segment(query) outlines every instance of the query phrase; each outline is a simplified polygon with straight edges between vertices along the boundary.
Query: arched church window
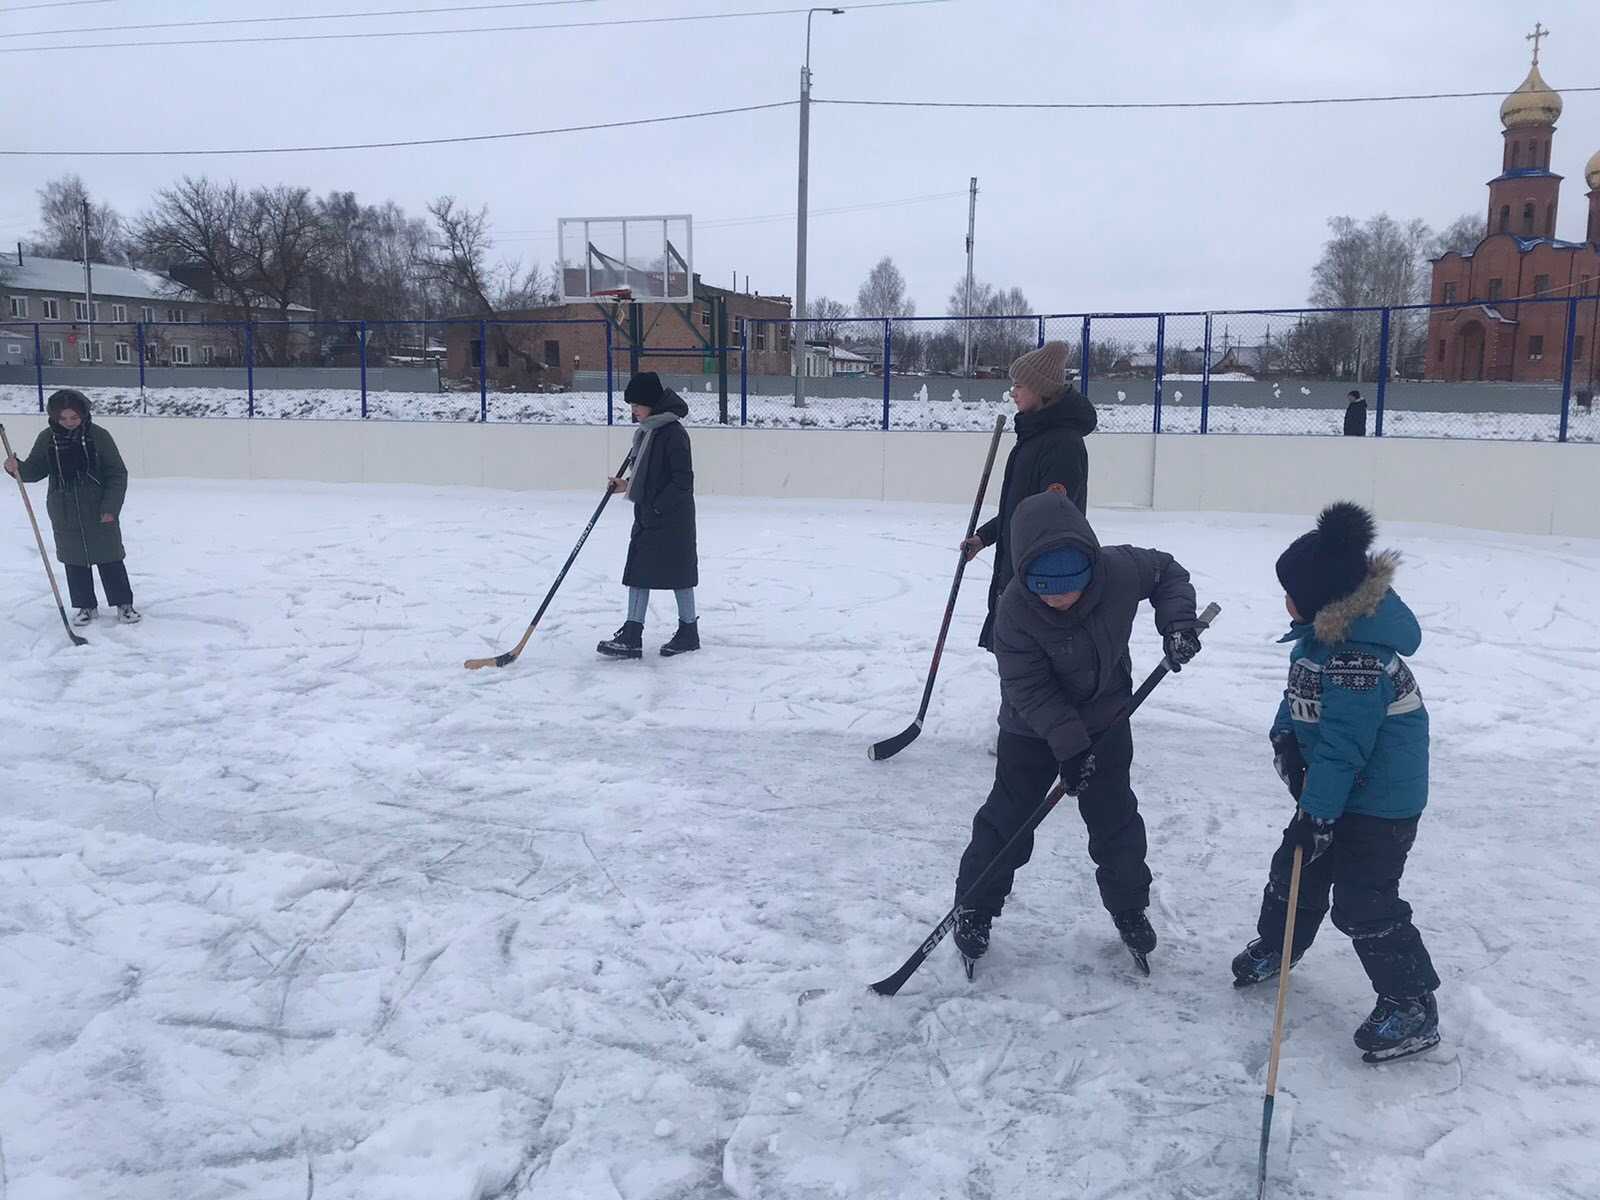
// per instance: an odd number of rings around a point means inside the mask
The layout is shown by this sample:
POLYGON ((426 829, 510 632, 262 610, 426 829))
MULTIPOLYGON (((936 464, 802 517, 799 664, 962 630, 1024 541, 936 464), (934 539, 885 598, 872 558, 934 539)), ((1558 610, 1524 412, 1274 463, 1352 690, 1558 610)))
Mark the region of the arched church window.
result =
POLYGON ((1518 141, 1513 143, 1512 150, 1511 169, 1515 170, 1521 168, 1521 143, 1518 141))
POLYGON ((1500 211, 1498 232, 1504 233, 1509 231, 1510 213, 1510 209, 1509 205, 1504 205, 1500 211))
POLYGON ((1531 237, 1535 234, 1536 206, 1530 201, 1523 206, 1521 227, 1523 235, 1531 237))

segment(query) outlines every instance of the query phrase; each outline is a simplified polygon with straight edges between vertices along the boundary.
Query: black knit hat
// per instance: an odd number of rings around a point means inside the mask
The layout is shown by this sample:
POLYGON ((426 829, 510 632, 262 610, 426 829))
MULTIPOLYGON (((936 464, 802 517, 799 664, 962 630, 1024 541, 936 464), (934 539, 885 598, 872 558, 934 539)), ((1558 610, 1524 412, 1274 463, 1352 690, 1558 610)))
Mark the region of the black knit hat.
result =
POLYGON ((1375 538, 1375 523, 1370 513, 1356 503, 1342 501, 1329 505, 1319 516, 1315 529, 1294 541, 1278 560, 1276 566, 1278 578, 1303 621, 1312 622, 1323 607, 1354 592, 1365 580, 1368 569, 1368 551, 1375 538))
POLYGON ((625 388, 625 401, 630 405, 642 405, 654 411, 660 403, 664 394, 664 389, 658 373, 651 371, 638 373, 630 379, 625 388))

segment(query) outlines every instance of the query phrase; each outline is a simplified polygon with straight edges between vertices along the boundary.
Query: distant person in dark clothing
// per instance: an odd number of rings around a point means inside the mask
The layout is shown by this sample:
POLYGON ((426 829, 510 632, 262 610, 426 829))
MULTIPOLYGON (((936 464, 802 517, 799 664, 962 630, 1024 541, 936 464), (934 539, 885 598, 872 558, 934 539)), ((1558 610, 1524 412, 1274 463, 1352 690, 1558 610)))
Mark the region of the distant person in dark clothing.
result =
POLYGON ((998 514, 962 544, 968 562, 986 547, 998 546, 988 598, 988 614, 978 642, 991 651, 997 602, 1014 575, 1008 540, 1016 508, 1026 498, 1047 491, 1063 492, 1082 513, 1087 505, 1088 456, 1084 440, 1098 425, 1094 406, 1066 380, 1068 346, 1056 340, 1019 357, 1010 367, 1011 397, 1017 409, 1015 425, 1017 440, 1005 467, 998 514))
POLYGON ((1366 437, 1368 407, 1358 390, 1351 390, 1347 397, 1347 407, 1344 419, 1344 435, 1348 437, 1366 437))

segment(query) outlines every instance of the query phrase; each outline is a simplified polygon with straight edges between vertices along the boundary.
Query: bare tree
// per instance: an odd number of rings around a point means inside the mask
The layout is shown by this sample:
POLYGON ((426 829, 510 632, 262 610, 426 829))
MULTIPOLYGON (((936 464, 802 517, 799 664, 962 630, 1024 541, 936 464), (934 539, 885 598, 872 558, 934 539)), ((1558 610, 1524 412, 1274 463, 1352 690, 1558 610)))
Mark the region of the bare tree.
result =
POLYGON ((38 190, 40 223, 30 247, 31 252, 42 257, 82 260, 84 249, 84 203, 88 202, 88 251, 91 261, 118 264, 129 262, 130 242, 123 218, 109 204, 93 202, 80 176, 69 173, 38 190))
MULTIPOLYGON (((1399 223, 1384 213, 1360 223, 1349 217, 1335 217, 1328 222, 1332 233, 1314 270, 1309 302, 1321 308, 1373 308, 1416 304, 1425 298, 1428 290, 1427 255, 1434 235, 1420 219, 1399 223)), ((1347 328, 1351 361, 1342 364, 1341 375, 1355 379, 1376 378, 1380 347, 1380 319, 1377 313, 1349 313, 1327 318, 1347 328)), ((1420 313, 1398 313, 1391 322, 1391 363, 1398 344, 1413 336, 1420 313)))
MULTIPOLYGON (((963 328, 968 322, 952 320, 946 328, 959 339, 970 338, 973 365, 1006 365, 1035 345, 1037 328, 1028 299, 1019 288, 999 289, 984 281, 974 280, 971 304, 972 321, 970 330, 963 328)), ((961 317, 966 310, 966 284, 964 276, 952 289, 947 310, 952 317, 961 317)))
POLYGON ((1485 236, 1485 222, 1481 215, 1467 213, 1457 218, 1432 238, 1426 254, 1428 259, 1435 260, 1452 251, 1465 254, 1475 250, 1485 236))
POLYGON ((849 305, 824 296, 820 296, 807 302, 805 316, 811 320, 804 327, 803 337, 808 341, 822 341, 832 345, 840 339, 845 323, 851 316, 851 309, 849 305))
POLYGON ((156 194, 154 205, 136 221, 135 235, 141 259, 165 271, 176 265, 196 265, 208 272, 216 299, 244 310, 248 309, 247 263, 243 248, 249 221, 248 200, 235 183, 222 184, 186 176, 177 184, 156 194))
POLYGON ((873 267, 858 293, 856 311, 862 318, 897 318, 915 316, 916 304, 907 296, 904 277, 891 258, 886 256, 873 267))

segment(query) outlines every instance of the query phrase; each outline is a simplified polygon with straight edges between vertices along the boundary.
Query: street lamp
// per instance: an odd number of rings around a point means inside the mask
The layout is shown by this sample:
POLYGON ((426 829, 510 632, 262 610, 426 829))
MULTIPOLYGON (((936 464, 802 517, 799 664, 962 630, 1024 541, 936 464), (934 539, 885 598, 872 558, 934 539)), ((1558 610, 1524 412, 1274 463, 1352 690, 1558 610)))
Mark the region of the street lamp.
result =
POLYGON ((844 9, 828 7, 815 7, 807 10, 805 63, 802 69, 800 94, 796 290, 793 313, 800 322, 794 327, 800 335, 790 340, 795 376, 795 407, 805 407, 806 327, 804 320, 806 312, 807 217, 808 199, 809 110, 811 85, 810 58, 812 18, 818 12, 842 16, 844 9))

